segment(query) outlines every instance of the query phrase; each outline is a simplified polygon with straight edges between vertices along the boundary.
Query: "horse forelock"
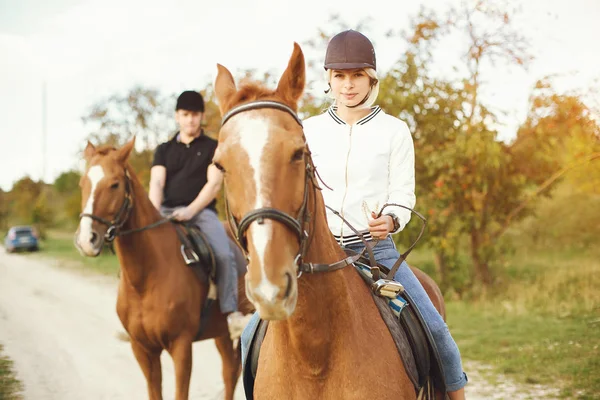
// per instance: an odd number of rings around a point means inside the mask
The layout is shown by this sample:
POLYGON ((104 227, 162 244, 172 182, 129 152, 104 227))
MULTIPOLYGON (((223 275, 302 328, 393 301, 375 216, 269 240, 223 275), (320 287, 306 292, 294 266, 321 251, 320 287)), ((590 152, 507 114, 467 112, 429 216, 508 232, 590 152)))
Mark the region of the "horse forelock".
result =
MULTIPOLYGON (((96 148, 93 155, 89 161, 88 166, 88 170, 93 166, 98 165, 102 165, 105 173, 107 176, 113 171, 121 170, 123 167, 122 163, 118 162, 115 157, 108 157, 117 153, 118 149, 112 145, 103 145, 96 148)), ((127 161, 124 167, 129 173, 131 177, 133 171, 131 167, 127 161)))
MULTIPOLYGON (((87 167, 87 171, 94 166, 106 164, 106 157, 118 150, 112 145, 102 145, 95 149, 93 154, 88 160, 87 167)), ((83 175, 86 176, 87 172, 83 175)))
POLYGON ((244 103, 261 100, 271 100, 286 104, 293 109, 296 110, 296 105, 291 103, 286 99, 277 93, 277 91, 265 87, 262 83, 254 81, 245 81, 240 84, 239 90, 231 97, 229 104, 229 109, 244 103))
POLYGON ((97 148, 96 147, 95 154, 98 155, 105 156, 111 153, 112 152, 117 150, 114 146, 110 145, 104 145, 97 148))

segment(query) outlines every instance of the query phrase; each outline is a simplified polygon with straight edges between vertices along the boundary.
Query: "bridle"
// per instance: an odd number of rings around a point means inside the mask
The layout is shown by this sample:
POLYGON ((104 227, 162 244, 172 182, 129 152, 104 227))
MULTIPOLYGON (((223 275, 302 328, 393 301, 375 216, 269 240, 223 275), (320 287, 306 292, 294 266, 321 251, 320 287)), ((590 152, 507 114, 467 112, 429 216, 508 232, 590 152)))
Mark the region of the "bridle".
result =
MULTIPOLYGON (((275 208, 263 207, 250 211, 238 221, 231 212, 227 196, 225 196, 225 207, 229 224, 238 244, 248 260, 249 255, 247 245, 246 232, 253 221, 263 225, 265 219, 274 220, 281 223, 296 234, 300 244, 298 253, 295 259, 299 276, 304 272, 308 273, 325 272, 340 269, 355 262, 361 255, 350 256, 333 264, 326 264, 308 263, 304 261, 308 247, 312 239, 310 232, 310 222, 314 219, 308 209, 309 192, 313 192, 313 198, 316 198, 316 189, 320 190, 316 179, 317 175, 307 144, 305 146, 305 181, 303 201, 295 217, 275 208)), ((294 110, 282 103, 268 100, 246 103, 233 108, 223 116, 221 127, 232 117, 246 111, 268 108, 282 111, 292 116, 301 128, 302 122, 294 110)))
POLYGON ((164 218, 143 227, 127 230, 120 230, 127 221, 131 213, 133 206, 133 197, 131 189, 131 178, 126 167, 125 170, 125 193, 124 200, 120 208, 114 217, 110 221, 90 213, 81 213, 79 216, 80 221, 83 217, 88 217, 108 227, 104 236, 105 242, 112 243, 117 236, 124 236, 132 233, 139 232, 150 229, 172 220, 169 218, 164 218))
POLYGON ((125 168, 125 198, 120 208, 113 219, 109 221, 109 220, 102 218, 90 213, 81 213, 79 216, 80 220, 84 217, 88 217, 108 227, 104 236, 105 240, 110 243, 115 239, 120 229, 125 223, 130 215, 133 204, 133 200, 130 186, 131 184, 129 174, 125 168))

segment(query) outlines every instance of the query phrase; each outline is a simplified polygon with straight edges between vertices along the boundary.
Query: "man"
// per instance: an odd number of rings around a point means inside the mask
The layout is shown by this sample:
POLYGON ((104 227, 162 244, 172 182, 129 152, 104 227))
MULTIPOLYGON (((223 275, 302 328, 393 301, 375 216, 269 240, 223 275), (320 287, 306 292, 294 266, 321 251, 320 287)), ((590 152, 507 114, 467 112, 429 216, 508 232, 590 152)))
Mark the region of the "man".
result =
POLYGON ((201 126, 204 110, 204 102, 202 96, 197 91, 184 91, 177 99, 174 117, 180 129, 172 139, 158 146, 155 152, 153 164, 151 171, 149 196, 152 203, 163 215, 172 215, 177 221, 189 221, 200 228, 210 243, 216 257, 218 295, 221 313, 227 315, 232 336, 239 336, 236 331, 243 329, 244 319, 242 314, 237 311, 238 300, 237 285, 238 276, 234 256, 229 246, 229 240, 224 228, 218 218, 216 210, 216 197, 221 187, 223 178, 222 173, 211 163, 218 142, 205 135, 201 126))

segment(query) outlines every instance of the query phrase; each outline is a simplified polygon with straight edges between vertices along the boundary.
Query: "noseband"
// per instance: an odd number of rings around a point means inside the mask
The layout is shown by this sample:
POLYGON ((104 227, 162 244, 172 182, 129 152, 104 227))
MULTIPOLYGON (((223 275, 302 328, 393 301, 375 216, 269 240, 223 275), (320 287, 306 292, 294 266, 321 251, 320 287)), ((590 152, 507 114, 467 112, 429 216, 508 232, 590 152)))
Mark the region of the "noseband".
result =
MULTIPOLYGON (((305 263, 304 259, 310 240, 309 228, 311 215, 307 208, 311 182, 314 190, 319 189, 316 179, 316 171, 306 146, 305 169, 305 183, 303 201, 296 218, 276 208, 264 207, 250 211, 238 222, 231 212, 226 195, 225 198, 225 205, 228 221, 238 243, 248 259, 248 253, 246 233, 252 222, 263 224, 265 219, 270 219, 281 223, 297 235, 300 245, 296 260, 299 276, 304 272, 310 273, 331 271, 342 268, 355 262, 359 257, 354 255, 332 264, 323 264, 305 263)), ((301 128, 302 122, 294 110, 282 103, 274 101, 255 101, 235 107, 226 113, 222 120, 221 127, 232 117, 246 111, 268 108, 283 111, 291 115, 301 128)))

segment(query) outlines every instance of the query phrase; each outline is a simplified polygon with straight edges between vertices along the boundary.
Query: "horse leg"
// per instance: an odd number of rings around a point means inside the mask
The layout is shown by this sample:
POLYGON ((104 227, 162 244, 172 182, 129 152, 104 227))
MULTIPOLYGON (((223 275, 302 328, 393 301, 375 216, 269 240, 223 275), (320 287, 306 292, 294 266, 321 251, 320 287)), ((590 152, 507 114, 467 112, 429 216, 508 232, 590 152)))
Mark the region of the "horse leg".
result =
POLYGON ((238 339, 238 345, 234 348, 233 343, 228 334, 215 338, 215 344, 221 356, 222 362, 222 374, 225 387, 225 400, 233 400, 235 387, 241 372, 241 354, 240 352, 241 346, 238 339))
POLYGON ((131 344, 133 352, 146 378, 149 397, 150 400, 162 400, 162 374, 160 356, 162 350, 154 351, 148 350, 139 343, 132 339, 131 344))
POLYGON ((187 400, 189 396, 189 390, 192 367, 192 339, 180 337, 172 343, 169 349, 169 352, 173 360, 174 364, 176 379, 176 387, 175 400, 187 400))

